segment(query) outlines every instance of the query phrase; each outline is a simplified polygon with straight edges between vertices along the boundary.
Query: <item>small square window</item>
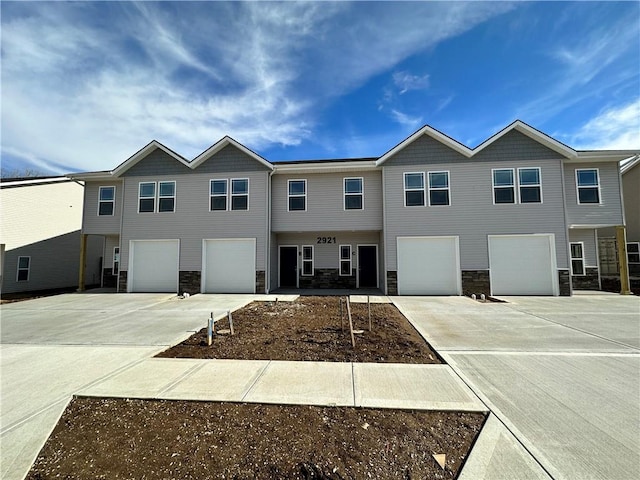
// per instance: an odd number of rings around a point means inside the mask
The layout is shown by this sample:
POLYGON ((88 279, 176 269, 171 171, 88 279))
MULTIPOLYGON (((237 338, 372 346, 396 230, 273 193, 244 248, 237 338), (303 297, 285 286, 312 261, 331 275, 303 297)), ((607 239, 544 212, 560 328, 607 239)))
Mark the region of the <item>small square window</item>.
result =
POLYGON ((640 242, 628 242, 627 245, 627 256, 629 264, 640 264, 640 242))

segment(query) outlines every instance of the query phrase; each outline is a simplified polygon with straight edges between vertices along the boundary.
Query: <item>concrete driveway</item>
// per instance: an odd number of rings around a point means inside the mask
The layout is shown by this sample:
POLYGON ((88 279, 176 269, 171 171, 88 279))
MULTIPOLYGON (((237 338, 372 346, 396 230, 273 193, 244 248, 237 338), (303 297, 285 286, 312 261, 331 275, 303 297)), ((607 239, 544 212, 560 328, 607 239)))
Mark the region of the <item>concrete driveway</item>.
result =
POLYGON ((220 316, 229 309, 234 310, 256 298, 252 295, 200 295, 181 300, 167 294, 98 294, 85 293, 64 295, 2 305, 0 325, 0 479, 20 479, 24 477, 73 393, 93 386, 119 373, 185 338, 206 325, 210 312, 220 316))
MULTIPOLYGON (((640 479, 640 298, 614 295, 577 295, 573 297, 520 297, 504 298, 509 303, 480 303, 464 297, 396 297, 392 300, 516 438, 548 475, 555 479, 640 479)), ((498 448, 484 459, 485 465, 491 463, 500 452, 498 448)))

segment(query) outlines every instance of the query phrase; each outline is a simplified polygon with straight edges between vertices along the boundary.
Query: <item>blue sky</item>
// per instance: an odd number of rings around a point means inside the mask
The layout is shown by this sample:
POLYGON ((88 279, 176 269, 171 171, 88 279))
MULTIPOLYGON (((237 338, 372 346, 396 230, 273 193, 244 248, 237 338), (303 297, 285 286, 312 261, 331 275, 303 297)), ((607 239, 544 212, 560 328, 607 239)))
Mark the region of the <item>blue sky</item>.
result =
POLYGON ((384 153, 426 123, 472 148, 517 118, 577 149, 640 149, 640 2, 281 2, 159 2, 76 2, 70 3, 1 1, 2 54, 2 169, 31 168, 53 173, 112 169, 154 138, 190 160, 226 134, 270 160, 375 157, 384 153))

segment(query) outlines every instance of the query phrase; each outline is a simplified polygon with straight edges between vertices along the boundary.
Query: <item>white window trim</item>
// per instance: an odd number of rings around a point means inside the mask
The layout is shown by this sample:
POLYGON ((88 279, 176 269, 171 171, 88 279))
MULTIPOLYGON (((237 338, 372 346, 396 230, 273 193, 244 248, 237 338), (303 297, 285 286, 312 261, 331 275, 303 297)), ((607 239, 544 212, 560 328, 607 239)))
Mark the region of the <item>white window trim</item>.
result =
POLYGON ((427 174, 427 197, 428 195, 427 203, 429 207, 446 207, 451 206, 451 194, 450 185, 451 187, 450 178, 450 171, 428 171, 427 174), (445 189, 448 193, 448 204, 444 205, 431 205, 431 199, 430 195, 431 191, 445 191, 445 189), (447 173, 447 187, 431 187, 430 176, 431 173, 436 174, 447 173))
POLYGON ((287 211, 295 213, 300 212, 307 212, 307 179, 289 179, 287 183, 287 211), (289 200, 293 197, 297 198, 302 196, 304 199, 305 208, 302 210, 290 210, 290 202, 289 200), (304 194, 290 194, 290 182, 304 182, 304 194))
POLYGON ((351 244, 341 244, 338 251, 339 263, 339 276, 345 277, 352 276, 353 265, 352 264, 353 250, 351 244), (342 274, 342 262, 346 262, 349 261, 349 274, 342 274), (342 247, 349 247, 349 259, 342 259, 342 247))
POLYGON ((17 262, 16 275, 16 282, 27 282, 30 280, 30 276, 31 258, 30 256, 18 256, 17 262), (27 258, 28 260, 28 266, 26 269, 24 268, 20 268, 20 259, 22 258, 27 258), (26 280, 19 280, 19 275, 20 271, 24 271, 25 270, 27 271, 27 276, 26 280))
POLYGON ((106 186, 99 186, 98 197, 98 203, 97 216, 114 216, 115 214, 115 203, 116 187, 114 186, 108 186, 104 185, 106 186), (113 205, 112 208, 112 213, 109 215, 101 215, 100 212, 100 207, 101 203, 110 203, 113 205), (107 188, 112 188, 113 190, 113 199, 111 200, 101 200, 101 191, 107 188))
POLYGON ((584 242, 580 241, 581 242, 570 242, 570 248, 569 250, 570 256, 571 276, 586 276, 586 266, 585 257, 584 242), (581 249, 582 257, 573 257, 571 246, 575 244, 581 244, 581 249), (582 273, 574 273, 573 268, 573 260, 578 260, 582 261, 582 273))
POLYGON ((250 179, 246 177, 239 178, 231 178, 229 182, 228 189, 229 198, 228 205, 228 210, 236 212, 248 212, 250 208, 249 200, 250 198, 250 179), (237 194, 233 194, 233 180, 246 180, 247 184, 247 193, 237 194), (235 197, 246 196, 247 198, 247 208, 240 210, 235 210, 232 208, 233 200, 234 195, 235 197))
POLYGON ((626 246, 627 248, 627 260, 628 264, 635 264, 633 265, 640 263, 640 262, 633 262, 629 261, 629 255, 632 254, 636 254, 640 256, 640 242, 627 242, 626 246), (629 249, 629 245, 636 245, 638 248, 638 252, 630 252, 629 249))
POLYGON ((518 187, 517 188, 517 200, 519 204, 526 205, 538 205, 543 204, 543 199, 542 176, 542 171, 541 167, 519 167, 517 170, 517 177, 516 179, 518 187), (524 187, 538 187, 540 191, 540 202, 522 202, 521 197, 520 189, 524 187), (534 169, 538 170, 538 178, 539 180, 537 185, 520 185, 520 170, 532 170, 534 169))
POLYGON ((599 172, 599 168, 576 168, 575 171, 576 198, 577 204, 590 206, 595 205, 602 205, 601 184, 600 176, 599 172), (580 198, 579 194, 580 188, 594 188, 594 186, 584 186, 580 187, 578 179, 578 172, 583 171, 588 171, 591 170, 595 170, 597 177, 598 203, 584 203, 580 202, 580 198))
POLYGON ((138 183, 138 196, 137 213, 147 214, 156 213, 157 209, 157 203, 158 186, 156 181, 142 181, 138 183), (140 212, 140 200, 145 199, 150 199, 153 198, 154 203, 154 207, 153 211, 149 212, 140 212), (141 197, 141 184, 154 184, 154 197, 141 197))
POLYGON ((491 168, 492 192, 492 200, 494 205, 514 205, 518 203, 518 190, 516 173, 517 173, 515 168, 506 167, 508 168, 491 168), (511 170, 513 177, 513 184, 509 186, 503 185, 495 186, 495 176, 494 172, 501 170, 511 170), (514 201, 509 203, 496 203, 496 199, 495 192, 496 189, 505 189, 507 188, 513 188, 514 192, 513 199, 514 197, 514 201))
POLYGON ((163 180, 157 182, 156 199, 156 213, 175 213, 177 209, 177 185, 175 180, 163 180), (160 199, 166 199, 171 197, 173 200, 173 210, 160 212, 159 208, 160 199), (160 195, 160 184, 164 183, 173 183, 174 186, 173 191, 173 195, 167 196, 169 195, 160 195))
POLYGON ((302 245, 301 254, 302 252, 301 263, 301 276, 310 277, 314 277, 314 262, 315 254, 313 245, 302 245), (311 274, 304 274, 304 268, 305 262, 311 262, 311 274), (304 259, 304 254, 305 248, 311 248, 311 259, 304 259))
POLYGON ((427 185, 425 177, 425 172, 424 171, 420 172, 403 172, 403 199, 404 207, 412 208, 416 207, 418 208, 427 206, 428 204, 426 188, 427 185), (424 205, 407 205, 407 199, 406 192, 411 191, 423 191, 424 205), (406 188, 406 176, 414 174, 418 174, 422 175, 423 181, 423 188, 406 188))
POLYGON ((343 177, 343 211, 352 210, 358 211, 359 210, 364 210, 364 177, 343 177), (361 180, 361 193, 347 193, 346 188, 347 180, 361 180), (349 209, 346 208, 346 202, 347 196, 357 196, 357 195, 361 196, 361 208, 357 209, 353 208, 349 209))
POLYGON ((119 257, 120 255, 119 246, 115 246, 113 249, 112 266, 112 275, 114 276, 118 276, 119 274, 119 267, 120 261, 119 257), (116 263, 118 266, 118 270, 116 273, 115 268, 116 263), (116 262, 116 251, 117 250, 118 259, 116 262))
POLYGON ((229 179, 210 179, 209 184, 209 212, 219 212, 228 211, 230 206, 228 197, 229 193, 229 179), (225 210, 213 210, 211 207, 212 199, 215 197, 225 197, 225 210), (215 194, 211 193, 212 189, 213 182, 225 182, 225 194, 215 194))

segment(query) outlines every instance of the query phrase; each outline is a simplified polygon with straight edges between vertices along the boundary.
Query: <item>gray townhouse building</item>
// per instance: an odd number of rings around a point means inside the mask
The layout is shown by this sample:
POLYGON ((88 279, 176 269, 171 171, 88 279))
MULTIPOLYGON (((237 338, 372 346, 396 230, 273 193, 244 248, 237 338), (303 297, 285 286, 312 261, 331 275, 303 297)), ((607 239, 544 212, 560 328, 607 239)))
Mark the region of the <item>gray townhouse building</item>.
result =
POLYGON ((329 288, 378 289, 389 295, 458 295, 474 293, 492 295, 571 295, 572 289, 599 289, 598 231, 614 228, 623 238, 625 223, 619 162, 639 153, 635 151, 577 151, 518 120, 473 149, 426 125, 379 158, 274 162, 269 161, 227 136, 190 161, 154 140, 111 171, 76 173, 68 176, 85 183, 82 238, 101 236, 104 245, 102 285, 122 292, 265 293, 281 289, 329 288))

